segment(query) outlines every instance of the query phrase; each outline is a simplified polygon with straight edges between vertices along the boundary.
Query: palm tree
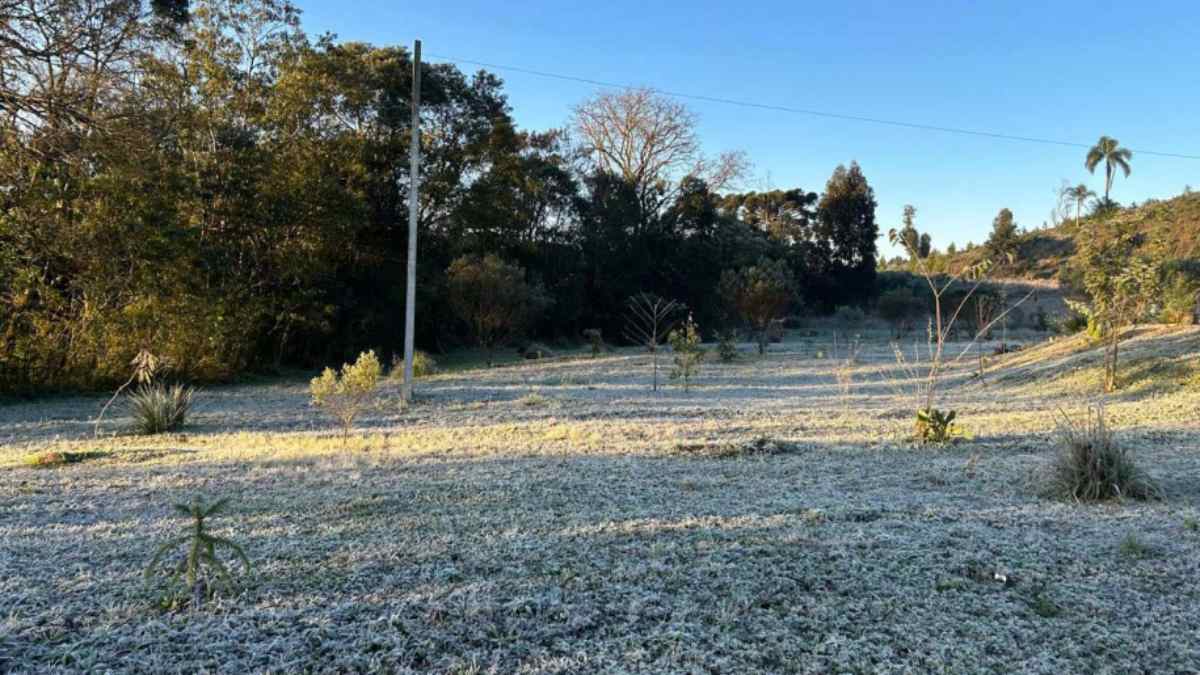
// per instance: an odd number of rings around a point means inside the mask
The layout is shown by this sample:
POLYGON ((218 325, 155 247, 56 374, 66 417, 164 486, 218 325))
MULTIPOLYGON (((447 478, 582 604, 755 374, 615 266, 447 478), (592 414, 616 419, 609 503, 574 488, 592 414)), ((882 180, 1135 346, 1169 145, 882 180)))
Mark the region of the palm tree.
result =
POLYGON ((1085 160, 1085 166, 1089 172, 1094 173, 1096 167, 1102 160, 1105 164, 1105 172, 1106 176, 1104 204, 1110 204, 1109 196, 1116 168, 1121 169, 1126 177, 1130 176, 1131 169, 1129 163, 1132 157, 1132 153, 1129 149, 1119 147, 1119 142, 1115 139, 1105 136, 1101 136, 1096 145, 1089 150, 1085 160))
POLYGON ((1075 222, 1077 228, 1080 221, 1082 205, 1089 199, 1096 196, 1094 192, 1082 183, 1073 187, 1064 187, 1062 190, 1062 197, 1074 202, 1076 209, 1076 217, 1075 222))

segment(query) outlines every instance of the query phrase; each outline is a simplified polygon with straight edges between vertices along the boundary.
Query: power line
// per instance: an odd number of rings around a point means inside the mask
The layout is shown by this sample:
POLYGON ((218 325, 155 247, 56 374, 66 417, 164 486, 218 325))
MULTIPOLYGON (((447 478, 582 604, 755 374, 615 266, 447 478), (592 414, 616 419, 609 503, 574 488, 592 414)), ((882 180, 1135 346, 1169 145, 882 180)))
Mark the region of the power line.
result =
MULTIPOLYGON (((825 118, 860 122, 904 128, 989 138, 1012 141, 1088 149, 1092 148, 1091 144, 994 132, 926 124, 769 104, 727 98, 673 91, 650 87, 651 91, 671 97, 709 102, 735 106, 825 118)), ((426 55, 443 61, 478 66, 491 69, 516 72, 541 77, 581 83, 608 88, 623 89, 638 89, 642 87, 532 69, 447 56, 426 55)), ((1200 160, 1200 155, 1194 155, 1145 150, 1130 149, 1134 154, 1193 160, 1200 160)))

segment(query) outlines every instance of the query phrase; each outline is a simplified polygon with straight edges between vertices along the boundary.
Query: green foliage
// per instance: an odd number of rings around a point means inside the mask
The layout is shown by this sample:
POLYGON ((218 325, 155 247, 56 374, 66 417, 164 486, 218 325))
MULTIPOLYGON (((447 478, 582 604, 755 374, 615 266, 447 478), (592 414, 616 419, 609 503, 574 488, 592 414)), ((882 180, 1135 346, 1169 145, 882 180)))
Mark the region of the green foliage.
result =
POLYGON ((1130 532, 1123 537, 1118 546, 1118 551, 1122 557, 1134 559, 1142 559, 1153 557, 1157 552, 1154 547, 1146 543, 1134 532, 1130 532))
POLYGON ((1041 491, 1045 497, 1086 502, 1128 498, 1135 499, 1148 499, 1160 497, 1160 492, 1155 482, 1137 466, 1129 452, 1117 442, 1106 422, 1103 407, 1089 408, 1087 418, 1079 423, 1064 415, 1056 430, 1057 456, 1048 468, 1041 491))
POLYGON ((944 444, 964 436, 964 432, 959 425, 955 424, 956 412, 952 410, 944 412, 935 408, 925 408, 917 411, 917 415, 914 433, 916 440, 923 444, 944 444))
POLYGON ((168 386, 161 383, 142 384, 129 398, 129 402, 135 429, 138 433, 149 435, 176 431, 183 427, 194 403, 195 388, 178 384, 168 386))
POLYGON ((732 363, 737 359, 738 353, 738 349, 736 339, 736 334, 733 330, 727 329, 720 332, 718 336, 717 351, 718 359, 724 363, 732 363))
POLYGON ((318 407, 324 410, 342 425, 343 441, 347 438, 355 420, 374 396, 377 385, 381 375, 381 366, 373 350, 362 353, 353 364, 344 364, 340 372, 336 372, 331 368, 326 368, 321 375, 311 380, 310 387, 312 402, 318 407))
POLYGON ((1112 222, 1096 229, 1083 240, 1072 264, 1080 270, 1085 291, 1091 300, 1087 310, 1090 331, 1105 339, 1107 344, 1105 358, 1103 388, 1110 393, 1117 388, 1117 373, 1120 342, 1124 328, 1147 318, 1150 310, 1158 299, 1163 258, 1161 250, 1142 246, 1142 236, 1131 223, 1112 222))
POLYGON ((1011 210, 1004 208, 998 214, 993 222, 993 229, 985 245, 993 258, 1000 259, 1005 259, 1011 256, 1016 252, 1018 241, 1018 229, 1011 210))
POLYGON ((719 287, 722 299, 732 308, 756 331, 759 354, 765 353, 772 323, 781 318, 797 299, 795 283, 785 262, 762 259, 756 265, 736 271, 728 269, 722 274, 719 287))
POLYGON ((903 334, 906 325, 910 324, 914 317, 918 316, 925 308, 925 303, 915 297, 910 287, 902 287, 888 290, 881 294, 877 302, 877 311, 880 317, 893 326, 894 332, 897 337, 903 334))
POLYGON ((691 378, 698 372, 700 365, 706 356, 706 352, 701 346, 702 342, 698 327, 690 315, 681 327, 674 330, 668 335, 668 340, 672 347, 674 367, 670 374, 671 379, 682 379, 685 391, 689 390, 691 378))
POLYGON ((524 268, 506 262, 495 255, 489 254, 485 256, 466 256, 456 259, 447 270, 447 284, 450 304, 457 316, 468 325, 476 342, 488 352, 488 366, 492 365, 495 349, 521 334, 549 303, 541 287, 526 282, 524 268))
POLYGON ((836 308, 834 314, 834 318, 840 325, 849 327, 861 325, 866 320, 866 314, 862 308, 855 306, 847 306, 843 305, 836 308))
MULTIPOLYGON (((218 555, 221 550, 228 550, 241 562, 244 574, 252 571, 252 566, 242 547, 233 541, 213 534, 206 521, 226 510, 230 499, 224 498, 206 505, 198 496, 189 504, 174 504, 174 510, 190 520, 183 533, 167 541, 160 546, 145 569, 144 576, 149 580, 157 574, 167 574, 169 585, 177 587, 182 583, 185 591, 189 594, 192 608, 197 610, 204 601, 212 596, 219 582, 229 591, 235 586, 234 578, 225 562, 218 555), (165 560, 172 551, 184 553, 174 565, 165 560)), ((164 604, 175 605, 178 599, 168 595, 164 604)))
MULTIPOLYGON (((35 0, 0 4, 0 25, 5 26, 4 113, 0 124, 0 393, 119 387, 129 376, 127 364, 144 347, 171 363, 172 374, 184 381, 223 381, 247 371, 312 366, 331 354, 356 354, 369 346, 394 353, 403 341, 406 234, 402 217, 409 196, 408 153, 412 59, 408 48, 305 36, 297 8, 285 0, 181 0, 69 2, 35 0)), ((419 211, 420 260, 416 344, 427 349, 456 345, 464 338, 492 345, 528 335, 547 342, 592 327, 611 335, 621 332, 626 298, 643 290, 685 302, 702 325, 720 325, 723 307, 713 301, 722 270, 752 267, 759 259, 782 260, 821 312, 867 298, 873 290, 877 234, 874 193, 858 165, 836 168, 822 195, 799 188, 722 198, 742 163, 737 152, 697 169, 676 155, 664 166, 642 156, 644 172, 611 170, 604 160, 586 162, 562 130, 522 131, 510 112, 500 78, 486 71, 467 73, 442 62, 422 67, 422 165, 419 211), (452 301, 463 287, 450 272, 456 260, 488 257, 518 263, 539 302, 506 317, 513 326, 483 325, 452 301)), ((652 93, 645 98, 677 121, 683 153, 696 158, 696 128, 689 111, 652 93)))
MULTIPOLYGON (((414 378, 423 378, 432 376, 438 372, 438 365, 436 359, 429 354, 421 350, 414 350, 413 357, 413 374, 414 378)), ((391 377, 396 378, 403 378, 404 374, 404 363, 403 358, 398 355, 394 358, 391 370, 391 377)))
POLYGON ((1190 325, 1196 322, 1198 309, 1200 311, 1200 281, 1178 271, 1174 271, 1166 275, 1167 279, 1162 288, 1161 301, 1161 308, 1158 319, 1163 323, 1183 325, 1190 325))
POLYGON ((1085 167, 1091 174, 1102 161, 1105 166, 1105 192, 1101 204, 1107 209, 1108 205, 1112 203, 1109 196, 1115 174, 1119 170, 1127 177, 1131 174, 1130 161, 1133 154, 1128 148, 1120 148, 1118 140, 1105 136, 1101 136, 1096 145, 1090 148, 1085 158, 1085 167))

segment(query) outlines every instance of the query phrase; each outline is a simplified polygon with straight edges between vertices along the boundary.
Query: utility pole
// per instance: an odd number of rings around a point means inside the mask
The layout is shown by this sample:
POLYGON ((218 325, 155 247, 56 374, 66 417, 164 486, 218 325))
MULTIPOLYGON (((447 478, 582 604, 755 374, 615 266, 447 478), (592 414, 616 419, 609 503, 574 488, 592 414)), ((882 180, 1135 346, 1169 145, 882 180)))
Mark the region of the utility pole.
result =
POLYGON ((420 150, 420 88, 421 40, 414 40, 411 108, 410 179, 410 185, 408 198, 409 216, 407 276, 405 309, 404 368, 404 377, 402 391, 402 402, 406 405, 411 402, 413 389, 413 357, 414 347, 417 257, 418 197, 420 150))

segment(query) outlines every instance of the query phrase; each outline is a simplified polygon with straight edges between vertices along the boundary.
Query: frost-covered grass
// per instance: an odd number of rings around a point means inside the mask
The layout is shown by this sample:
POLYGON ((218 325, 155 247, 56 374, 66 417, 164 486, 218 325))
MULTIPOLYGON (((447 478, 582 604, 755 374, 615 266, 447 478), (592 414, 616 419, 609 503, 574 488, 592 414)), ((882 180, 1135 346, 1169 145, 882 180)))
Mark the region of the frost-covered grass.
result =
MULTIPOLYGON (((1098 365, 1085 345, 1067 339, 991 361, 983 385, 969 376, 973 361, 955 373, 945 401, 974 437, 941 449, 918 448, 906 440, 913 411, 887 343, 868 335, 847 397, 836 379, 829 334, 776 345, 764 359, 748 354, 733 364, 706 363, 689 393, 676 386, 649 392, 649 357, 635 352, 444 373, 418 383, 419 403, 402 412, 393 381, 347 445, 308 404, 304 379, 201 392, 190 426, 178 435, 89 437, 99 398, 63 398, 0 408, 0 671, 139 671, 736 672, 1191 672, 1200 661, 1200 538, 1194 525, 1200 515, 1200 390, 1185 379, 1165 387, 1137 386, 1107 399, 1108 423, 1166 495, 1162 501, 1085 506, 1040 499, 1032 477, 1054 457, 1053 426, 1058 409, 1079 414, 1098 391, 1098 365), (197 494, 234 497, 231 510, 211 525, 244 545, 256 568, 237 594, 220 596, 197 612, 162 613, 140 575, 158 543, 181 525, 169 506, 197 494), (79 460, 32 467, 30 457, 57 452, 79 460)), ((1131 363, 1158 352, 1182 364, 1200 357, 1200 329, 1154 329, 1127 344, 1131 363)))

